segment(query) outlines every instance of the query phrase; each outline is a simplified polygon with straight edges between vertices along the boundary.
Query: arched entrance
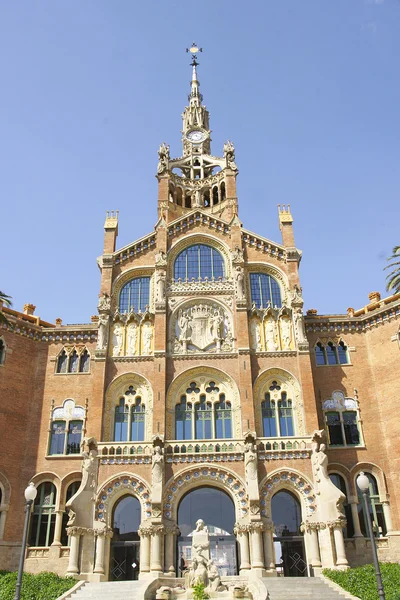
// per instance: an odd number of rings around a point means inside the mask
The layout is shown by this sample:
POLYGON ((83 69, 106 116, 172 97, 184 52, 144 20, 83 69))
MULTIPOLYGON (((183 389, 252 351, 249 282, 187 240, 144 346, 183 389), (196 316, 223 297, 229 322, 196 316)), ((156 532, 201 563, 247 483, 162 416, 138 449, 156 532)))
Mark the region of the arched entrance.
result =
POLYGON ((238 572, 236 538, 233 533, 235 518, 235 509, 233 501, 226 493, 219 489, 211 487, 201 487, 188 492, 182 499, 178 508, 178 525, 180 532, 177 555, 178 559, 178 572, 180 576, 183 565, 182 558, 186 569, 191 565, 191 558, 192 533, 196 527, 196 521, 202 518, 208 528, 210 539, 210 548, 211 558, 217 566, 221 575, 236 575, 238 572))
POLYGON ((111 546, 110 575, 110 580, 118 581, 125 580, 134 580, 138 579, 139 569, 139 556, 140 542, 138 532, 141 520, 141 506, 139 500, 135 497, 131 495, 125 495, 114 506, 112 521, 113 535, 111 546))
POLYGON ((272 497, 271 504, 271 512, 274 525, 274 545, 276 565, 278 574, 291 577, 307 576, 307 564, 305 558, 304 541, 300 529, 302 520, 301 515, 301 508, 298 500, 291 492, 284 490, 280 490, 272 497))

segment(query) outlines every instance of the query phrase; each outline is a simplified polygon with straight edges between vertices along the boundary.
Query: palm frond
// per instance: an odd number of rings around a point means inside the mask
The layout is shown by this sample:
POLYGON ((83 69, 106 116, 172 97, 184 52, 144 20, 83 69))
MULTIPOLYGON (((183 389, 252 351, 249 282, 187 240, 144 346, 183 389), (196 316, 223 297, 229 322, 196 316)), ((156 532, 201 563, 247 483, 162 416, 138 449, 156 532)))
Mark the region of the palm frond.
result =
MULTIPOLYGON (((2 302, 9 307, 12 306, 11 297, 1 291, 0 292, 0 302, 2 302)), ((0 311, 0 324, 4 324, 8 325, 9 323, 8 319, 7 319, 2 311, 0 311)))

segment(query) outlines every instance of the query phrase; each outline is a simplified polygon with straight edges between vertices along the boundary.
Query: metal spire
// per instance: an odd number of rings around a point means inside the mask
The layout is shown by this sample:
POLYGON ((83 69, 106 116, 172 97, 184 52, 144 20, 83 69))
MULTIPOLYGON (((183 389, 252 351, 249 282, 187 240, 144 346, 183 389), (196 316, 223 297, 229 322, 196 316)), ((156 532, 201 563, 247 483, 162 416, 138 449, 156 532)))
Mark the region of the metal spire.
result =
POLYGON ((186 52, 190 52, 192 55, 192 62, 190 63, 192 67, 192 71, 191 92, 188 97, 189 102, 192 103, 196 99, 198 100, 200 105, 203 98, 199 91, 199 82, 197 78, 197 72, 196 68, 199 64, 197 60, 197 53, 204 51, 197 46, 195 42, 193 42, 191 48, 186 48, 186 52))

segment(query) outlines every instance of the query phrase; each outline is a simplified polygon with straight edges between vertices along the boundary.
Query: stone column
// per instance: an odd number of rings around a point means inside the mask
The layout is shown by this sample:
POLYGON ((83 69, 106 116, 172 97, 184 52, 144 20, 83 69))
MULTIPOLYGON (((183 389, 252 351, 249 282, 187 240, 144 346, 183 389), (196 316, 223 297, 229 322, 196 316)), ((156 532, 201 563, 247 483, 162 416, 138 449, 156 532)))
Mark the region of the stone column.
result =
POLYGON ((160 524, 156 524, 158 525, 153 525, 151 539, 152 537, 151 546, 151 572, 163 572, 162 563, 161 564, 162 537, 164 533, 164 526, 160 524))
POLYGON ((151 527, 143 527, 141 526, 138 531, 140 538, 140 575, 150 573, 150 549, 151 531, 151 527))
POLYGON ((234 533, 237 537, 239 542, 240 548, 240 573, 251 570, 250 560, 249 541, 249 537, 246 525, 239 524, 235 524, 234 533))
POLYGON ((268 570, 276 570, 275 559, 275 555, 273 541, 273 524, 267 524, 265 529, 263 533, 264 549, 264 554, 265 568, 268 570))
POLYGON ((96 555, 94 569, 93 573, 104 574, 105 572, 104 564, 105 558, 105 546, 106 538, 111 538, 113 534, 112 529, 107 528, 100 530, 95 530, 96 542, 96 555))
POLYGON ((67 570, 67 575, 75 575, 79 573, 78 563, 79 555, 79 549, 81 533, 80 528, 74 527, 67 528, 67 532, 70 537, 70 551, 69 562, 67 570))
POLYGON ((343 533, 343 523, 339 519, 336 524, 333 524, 333 532, 335 544, 336 556, 336 565, 339 567, 343 567, 348 568, 348 562, 346 556, 344 540, 343 533))
POLYGON ((318 535, 317 531, 318 527, 317 523, 304 522, 301 526, 301 531, 303 531, 307 537, 306 547, 307 555, 307 560, 308 564, 315 568, 321 567, 321 562, 318 535))
POLYGON ((353 497, 349 497, 349 503, 351 510, 354 528, 354 533, 353 537, 363 537, 363 535, 361 531, 359 518, 358 507, 358 502, 357 498, 353 497))
MULTIPOLYGON (((390 534, 393 530, 393 528, 391 516, 390 505, 389 500, 388 502, 387 500, 382 502, 383 511, 386 525, 387 533, 388 534, 390 534)), ((1 537, 1 527, 0 529, 0 539, 1 537)))
POLYGON ((251 568, 264 568, 263 554, 262 539, 262 533, 263 525, 260 521, 256 523, 250 523, 249 527, 251 543, 251 568))
POLYGON ((165 534, 165 563, 164 568, 165 572, 171 575, 171 576, 175 576, 176 572, 176 536, 179 530, 175 525, 166 527, 165 534))
POLYGON ((55 546, 61 546, 62 524, 64 511, 62 510, 58 510, 54 512, 56 513, 54 536, 54 538, 53 543, 50 545, 55 546))
POLYGON ((9 505, 2 505, 0 508, 0 540, 2 540, 4 536, 5 525, 7 512, 9 507, 9 505))

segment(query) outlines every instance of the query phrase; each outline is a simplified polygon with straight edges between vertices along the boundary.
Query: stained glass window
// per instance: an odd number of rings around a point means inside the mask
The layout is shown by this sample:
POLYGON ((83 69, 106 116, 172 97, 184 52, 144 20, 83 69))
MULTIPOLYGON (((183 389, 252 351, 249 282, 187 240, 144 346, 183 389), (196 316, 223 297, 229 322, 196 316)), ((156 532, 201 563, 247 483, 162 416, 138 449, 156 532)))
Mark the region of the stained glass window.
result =
POLYGON ((214 279, 223 278, 225 274, 223 257, 217 250, 209 246, 201 244, 197 244, 189 247, 182 251, 176 258, 174 266, 174 278, 183 280, 200 279, 214 279))
POLYGON ((251 301, 255 304, 257 308, 263 308, 267 307, 269 303, 273 306, 281 307, 282 304, 280 288, 278 282, 270 275, 262 273, 250 273, 251 301))

